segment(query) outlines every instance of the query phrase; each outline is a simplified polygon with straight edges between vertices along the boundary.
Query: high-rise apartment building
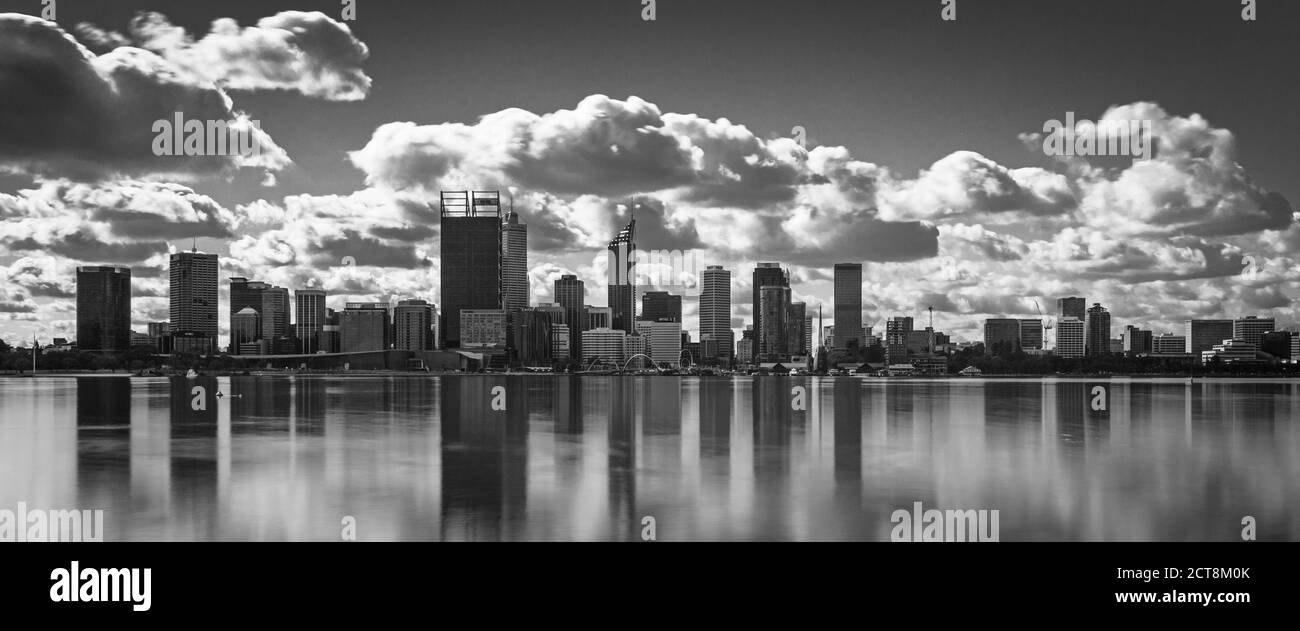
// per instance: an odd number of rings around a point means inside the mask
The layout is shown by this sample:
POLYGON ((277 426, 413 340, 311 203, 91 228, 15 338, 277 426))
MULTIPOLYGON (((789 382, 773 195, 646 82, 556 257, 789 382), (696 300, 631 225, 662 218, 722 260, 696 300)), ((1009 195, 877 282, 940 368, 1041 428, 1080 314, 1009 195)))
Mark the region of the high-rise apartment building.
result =
POLYGON ((425 300, 412 299, 400 301, 393 310, 394 336, 394 348, 400 350, 423 351, 435 349, 434 333, 436 329, 436 309, 425 300))
POLYGON ((1097 302, 1091 307, 1087 309, 1085 320, 1085 354, 1091 356, 1105 355, 1111 353, 1111 317, 1108 311, 1097 302))
POLYGON ((778 263, 770 262, 762 262, 757 264, 752 275, 752 301, 753 329, 756 333, 757 348, 755 350, 756 354, 762 355, 762 344, 759 333, 763 330, 762 320, 763 316, 761 305, 761 291, 764 286, 783 287, 789 288, 789 276, 787 271, 782 269, 778 263))

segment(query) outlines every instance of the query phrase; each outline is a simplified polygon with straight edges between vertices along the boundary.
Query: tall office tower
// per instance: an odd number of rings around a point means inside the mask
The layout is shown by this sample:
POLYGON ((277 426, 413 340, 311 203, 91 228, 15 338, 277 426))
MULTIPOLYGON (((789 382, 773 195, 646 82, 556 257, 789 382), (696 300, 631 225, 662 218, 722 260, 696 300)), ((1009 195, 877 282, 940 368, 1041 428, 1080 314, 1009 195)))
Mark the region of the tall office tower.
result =
POLYGON ((668 321, 656 321, 638 320, 636 324, 637 328, 637 333, 645 339, 648 349, 648 353, 657 365, 675 367, 679 366, 680 355, 683 347, 681 326, 680 322, 668 321))
POLYGON ((1085 353, 1085 322, 1072 316, 1067 316, 1058 320, 1055 354, 1063 358, 1082 358, 1085 353))
POLYGON ((1081 321, 1086 321, 1086 298, 1082 297, 1066 297, 1058 299, 1057 304, 1058 318, 1070 317, 1074 317, 1081 321))
POLYGON ((390 327, 388 305, 384 303, 360 303, 348 302, 339 317, 340 339, 340 352, 346 353, 386 350, 390 347, 390 327))
POLYGON ((192 252, 172 253, 169 258, 169 293, 171 330, 173 334, 182 333, 196 334, 209 341, 187 344, 191 349, 206 346, 209 352, 214 349, 218 332, 218 292, 217 287, 218 255, 192 252))
POLYGON ((715 341, 717 352, 716 358, 729 359, 732 355, 732 345, 734 333, 731 327, 731 272, 719 265, 710 265, 702 272, 699 314, 699 328, 702 340, 707 339, 715 341))
POLYGON ((834 323, 840 333, 835 340, 836 348, 862 347, 864 340, 856 336, 862 327, 862 265, 858 263, 840 263, 834 265, 834 323))
POLYGON ((84 266, 76 268, 76 339, 79 350, 97 352, 112 352, 125 351, 130 348, 131 306, 131 269, 126 267, 84 266))
POLYGON ((896 317, 886 321, 886 335, 884 343, 886 354, 886 363, 891 364, 905 363, 907 355, 907 343, 913 330, 913 317, 896 317))
POLYGON ((1256 316, 1248 316, 1233 321, 1233 339, 1239 339, 1254 346, 1257 350, 1261 348, 1261 340, 1264 334, 1276 330, 1276 322, 1274 318, 1260 318, 1256 316))
POLYGON ((442 314, 439 337, 446 348, 460 348, 460 340, 461 310, 489 310, 502 308, 502 238, 503 228, 499 191, 452 192, 441 193, 441 270, 442 314))
POLYGON ((682 322, 682 296, 671 294, 665 291, 649 291, 642 294, 642 306, 639 320, 682 322))
POLYGON ((998 355, 1020 351, 1022 347, 1020 335, 1021 323, 1019 319, 1007 318, 990 318, 985 320, 984 329, 984 352, 988 355, 998 355))
POLYGON ((764 362, 776 362, 785 361, 789 351, 787 342, 789 305, 791 292, 789 286, 767 285, 759 289, 760 303, 761 327, 758 331, 758 343, 760 360, 764 362))
POLYGON ((420 351, 433 350, 435 347, 434 343, 435 313, 434 307, 424 300, 401 300, 393 310, 394 331, 394 348, 400 350, 420 351))
POLYGON ((320 334, 324 329, 327 315, 326 301, 327 295, 324 289, 299 289, 294 292, 295 308, 295 331, 302 353, 313 354, 322 349, 320 342, 320 334))
POLYGON ((1135 356, 1151 354, 1153 351, 1153 342, 1152 331, 1141 329, 1132 325, 1126 325, 1124 332, 1122 334, 1122 343, 1121 352, 1130 357, 1135 356))
POLYGON ((1044 338, 1044 329, 1042 319, 1020 319, 1019 334, 1021 348, 1027 350, 1040 350, 1044 348, 1043 344, 1044 338))
MULTIPOLYGON (((253 309, 257 317, 257 326, 252 338, 236 342, 232 334, 229 350, 230 354, 239 354, 239 348, 241 344, 255 341, 262 338, 262 323, 261 316, 263 309, 263 292, 271 287, 267 283, 249 280, 243 277, 231 277, 230 281, 229 308, 231 329, 234 330, 234 316, 249 308, 253 309)), ((244 322, 245 328, 248 323, 244 322)))
POLYGON ((807 315, 803 326, 804 340, 804 348, 810 353, 815 353, 816 346, 814 338, 815 324, 813 315, 807 315))
POLYGON ((752 275, 752 300, 753 328, 756 333, 756 354, 762 354, 762 342, 758 333, 762 331, 761 295, 761 287, 769 286, 789 287, 789 278, 788 273, 780 267, 778 263, 758 263, 752 275))
POLYGON ((541 309, 526 308, 509 313, 511 341, 510 345, 515 358, 516 365, 531 366, 549 366, 552 362, 552 325, 549 313, 541 309))
POLYGON ((230 325, 230 341, 229 350, 230 354, 261 354, 261 347, 255 347, 257 340, 261 338, 260 315, 251 307, 245 307, 239 312, 231 316, 230 325), (249 353, 244 353, 245 349, 249 353))
POLYGON ((514 309, 522 309, 529 306, 529 290, 527 252, 527 225, 519 223, 517 213, 512 210, 506 214, 502 240, 503 247, 504 307, 507 311, 514 309))
POLYGON ((635 254, 635 219, 631 219, 628 223, 608 245, 607 287, 608 295, 608 306, 612 309, 613 322, 612 327, 631 334, 635 329, 635 288, 633 274, 633 269, 635 254))
POLYGON ((1185 331, 1186 343, 1185 352, 1193 354, 1194 358, 1199 359, 1204 351, 1211 350, 1213 346, 1234 337, 1234 320, 1218 319, 1216 320, 1185 320, 1185 331))
POLYGON ((1086 311, 1085 326, 1086 331, 1085 348, 1085 355, 1094 356, 1109 354, 1111 339, 1110 333, 1111 325, 1111 320, 1109 312, 1097 302, 1086 311))
POLYGON ((290 301, 288 289, 272 285, 262 293, 262 307, 261 311, 262 339, 272 342, 280 338, 290 336, 290 301))
POLYGON ((585 327, 587 319, 585 311, 585 283, 575 275, 569 274, 555 280, 553 292, 555 300, 565 311, 564 321, 569 329, 570 351, 570 358, 581 358, 581 334, 585 327))
POLYGON ((787 353, 791 355, 806 355, 809 351, 809 347, 805 345, 807 337, 805 327, 807 316, 806 302, 790 302, 787 308, 787 317, 786 321, 787 331, 786 335, 787 353))

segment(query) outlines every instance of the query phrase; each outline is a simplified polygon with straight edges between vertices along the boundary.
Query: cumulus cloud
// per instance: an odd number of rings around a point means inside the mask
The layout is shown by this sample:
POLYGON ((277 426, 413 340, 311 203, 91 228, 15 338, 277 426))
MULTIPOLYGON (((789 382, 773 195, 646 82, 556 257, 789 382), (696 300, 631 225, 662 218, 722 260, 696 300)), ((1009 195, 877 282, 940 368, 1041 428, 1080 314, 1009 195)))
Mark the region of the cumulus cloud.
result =
POLYGON ((70 260, 91 264, 125 264, 143 261, 167 249, 167 241, 202 237, 228 238, 242 219, 210 198, 180 184, 130 180, 92 184, 57 180, 43 181, 38 188, 21 190, 17 195, 0 195, 0 250, 18 254, 53 252, 70 260))
POLYGON ((241 27, 234 19, 222 18, 214 21, 208 34, 196 40, 182 28, 174 25, 163 14, 148 12, 139 14, 130 22, 130 34, 140 47, 153 51, 191 75, 231 90, 290 90, 312 97, 338 101, 364 100, 372 83, 361 67, 369 55, 368 47, 352 34, 347 25, 319 12, 285 11, 259 20, 255 26, 241 27))
POLYGON ((871 165, 854 161, 841 147, 809 152, 789 138, 761 139, 745 127, 723 118, 712 120, 692 114, 664 113, 658 106, 633 96, 624 101, 592 94, 573 108, 540 115, 514 108, 486 115, 475 124, 451 123, 420 125, 409 122, 383 124, 366 145, 349 156, 374 187, 433 200, 444 189, 520 187, 529 202, 520 206, 543 237, 533 247, 568 249, 597 246, 626 220, 614 210, 630 196, 643 195, 651 221, 641 223, 642 242, 659 248, 714 247, 728 251, 757 249, 788 257, 791 262, 827 262, 833 254, 875 260, 897 260, 934 254, 936 230, 915 221, 892 222, 876 213, 872 194, 878 174, 871 165))
POLYGON ((102 55, 94 54, 54 23, 21 14, 0 14, 0 117, 0 169, 59 177, 102 179, 124 174, 186 179, 198 176, 228 174, 243 166, 282 169, 290 163, 287 154, 244 113, 235 111, 229 97, 214 85, 180 72, 175 66, 152 52, 132 47, 116 47, 102 55), (260 155, 155 155, 156 120, 173 120, 179 111, 186 120, 225 121, 252 134, 260 155))

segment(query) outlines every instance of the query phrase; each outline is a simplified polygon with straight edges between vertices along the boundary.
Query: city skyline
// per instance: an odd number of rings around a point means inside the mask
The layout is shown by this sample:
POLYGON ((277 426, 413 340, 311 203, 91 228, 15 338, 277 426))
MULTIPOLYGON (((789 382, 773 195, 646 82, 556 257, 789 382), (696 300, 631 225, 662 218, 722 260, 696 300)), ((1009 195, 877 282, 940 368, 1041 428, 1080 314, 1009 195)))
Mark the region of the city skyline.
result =
MULTIPOLYGON (((48 50, 66 76, 114 81, 58 48, 75 39, 100 61, 124 58, 117 46, 128 40, 175 70, 193 94, 230 96, 235 109, 190 113, 204 119, 247 111, 267 132, 268 150, 257 165, 132 154, 140 128, 98 129, 120 152, 106 157, 63 137, 33 138, 0 155, 0 339, 75 338, 75 269, 97 265, 132 268, 132 328, 169 319, 168 258, 194 247, 218 255, 218 301, 230 305, 228 277, 254 278, 275 287, 323 289, 336 312, 348 302, 442 301, 441 233, 436 207, 441 190, 506 190, 527 228, 528 303, 554 302, 553 281, 568 273, 585 280, 583 304, 608 305, 606 245, 633 217, 627 199, 636 197, 637 249, 698 251, 699 271, 713 263, 730 271, 731 328, 737 340, 754 315, 753 267, 774 260, 790 272, 791 301, 834 322, 833 264, 862 262, 863 324, 935 311, 935 327, 960 340, 978 341, 986 318, 1034 318, 1061 297, 1077 295, 1107 306, 1115 323, 1178 333, 1184 320, 1270 315, 1284 328, 1297 323, 1300 231, 1293 216, 1296 130, 1277 124, 1276 107, 1230 98, 1231 89, 1268 80, 1296 45, 1284 37, 1253 49, 1232 42, 1237 68, 1198 67, 1197 83, 1181 70, 1144 74, 1141 86, 1116 76, 1090 78, 1077 90, 1057 77, 1118 54, 1104 49, 1076 61, 1068 51, 1037 61, 993 44, 1001 31, 1043 16, 1031 3, 968 12, 938 45, 917 8, 882 5, 869 21, 891 25, 890 43, 911 54, 895 74, 932 85, 970 63, 1001 66, 1011 75, 1047 77, 1011 107, 968 103, 999 88, 955 84, 947 107, 914 108, 903 80, 879 76, 833 89, 817 107, 777 94, 765 105, 725 77, 687 87, 661 71, 690 50, 664 52, 672 59, 636 59, 618 46, 582 76, 557 67, 543 90, 493 50, 454 69, 435 55, 429 68, 406 60, 453 48, 464 34, 426 43, 401 27, 417 17, 387 10, 345 25, 332 5, 302 6, 324 15, 268 15, 254 2, 232 2, 216 10, 166 2, 128 28, 141 4, 125 2, 103 7, 63 7, 57 24, 6 13, 0 30, 25 48, 7 49, 0 84, 27 105, 5 113, 39 130, 113 104, 52 104, 22 79, 33 50, 48 50), (240 84, 243 57, 207 70, 186 63, 207 46, 208 23, 222 16, 237 19, 249 41, 261 30, 302 28, 340 43, 336 50, 302 49, 322 72, 266 76, 240 84), (1132 163, 1050 158, 1032 147, 1045 122, 1076 111, 1080 118, 1151 120, 1158 149, 1153 159, 1132 163), (454 73, 463 92, 448 100, 420 91, 418 77, 454 73), (177 45, 157 36, 170 28, 184 29, 191 41, 177 45), (947 59, 921 53, 936 45, 939 51, 980 51, 947 59), (520 154, 489 141, 500 135, 528 148, 520 154), (634 80, 621 80, 620 62, 642 71, 634 80), (1191 83, 1226 89, 1188 92, 1191 83), (66 118, 40 119, 46 109, 66 118)), ((580 13, 613 36, 645 42, 656 30, 715 23, 724 16, 764 29, 808 19, 792 7, 761 17, 733 6, 676 8, 651 25, 610 7, 563 2, 502 22, 505 29, 566 20, 580 13)), ((1234 31, 1244 27, 1190 2, 1183 28, 1197 32, 1234 31)), ((788 61, 787 70, 838 62, 827 44, 819 42, 788 61)), ((1108 33, 1100 7, 1070 9, 1082 32, 1108 33)), ((141 95, 160 116, 183 108, 160 89, 141 95)), ((683 300, 683 329, 700 331, 698 300, 683 300)), ((751 46, 729 40, 697 45, 713 54, 734 46, 737 64, 751 46)), ((1275 30, 1291 7, 1282 7, 1252 29, 1275 30)), ((219 346, 229 344, 229 317, 219 317, 219 346)), ((783 72, 809 94, 822 84, 783 72)), ((1018 28, 1045 49, 1053 37, 1018 28)), ((749 79, 772 68, 738 67, 749 79)), ((457 15, 491 10, 458 6, 457 15)), ((523 49, 542 44, 522 35, 523 49)), ((1124 7, 1137 17, 1153 9, 1124 7)), ((863 8, 837 7, 860 18, 863 8)))

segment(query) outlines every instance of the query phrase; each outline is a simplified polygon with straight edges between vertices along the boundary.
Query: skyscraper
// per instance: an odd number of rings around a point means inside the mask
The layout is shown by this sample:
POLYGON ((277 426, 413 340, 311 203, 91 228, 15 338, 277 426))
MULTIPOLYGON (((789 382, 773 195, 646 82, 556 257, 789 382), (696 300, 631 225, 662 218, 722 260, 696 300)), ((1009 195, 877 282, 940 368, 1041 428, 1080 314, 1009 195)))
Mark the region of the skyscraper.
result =
POLYGON ((636 246, 635 241, 635 219, 631 219, 627 225, 608 244, 607 286, 608 304, 612 311, 613 322, 611 327, 631 334, 635 329, 635 285, 632 277, 636 246))
POLYGON ((1096 356, 1110 354, 1110 338, 1111 320, 1109 312, 1097 302, 1086 311, 1085 328, 1086 332, 1085 347, 1085 355, 1096 356))
POLYGON ((1086 298, 1082 297, 1066 297, 1058 299, 1057 303, 1058 318, 1070 317, 1074 317, 1081 321, 1086 320, 1086 298))
POLYGON ((671 294, 665 291, 650 291, 642 294, 642 306, 640 319, 648 321, 669 321, 681 323, 682 319, 682 296, 671 294))
POLYGON ((260 315, 251 307, 245 307, 239 312, 230 317, 230 342, 229 353, 234 354, 245 354, 243 350, 248 350, 248 354, 261 354, 261 348, 254 349, 253 346, 260 337, 260 315))
POLYGON ((181 333, 196 334, 208 341, 204 344, 209 352, 214 349, 218 330, 217 312, 218 308, 217 274, 218 270, 218 255, 192 252, 172 253, 169 258, 169 294, 171 330, 173 334, 181 333))
POLYGON ((441 193, 441 271, 442 313, 439 336, 447 348, 460 348, 461 310, 502 309, 502 293, 502 221, 499 195, 498 191, 452 192, 441 193))
POLYGON ((755 353, 761 354, 761 340, 757 332, 762 332, 761 288, 765 286, 778 286, 789 287, 788 273, 780 267, 778 263, 767 262, 757 264, 752 276, 752 302, 753 326, 758 344, 756 346, 755 353))
POLYGON ((786 352, 790 355, 804 355, 809 352, 806 343, 805 327, 807 310, 805 302, 790 302, 787 307, 786 330, 786 352))
POLYGON ((785 361, 789 353, 787 340, 790 297, 791 293, 789 286, 767 285, 759 289, 762 324, 758 332, 758 342, 760 361, 767 362, 776 362, 785 361))
POLYGON ((862 265, 858 263, 840 263, 834 265, 834 323, 839 334, 835 337, 835 347, 841 349, 863 346, 863 340, 857 336, 862 326, 862 265))
POLYGON ((422 351, 434 349, 433 329, 434 325, 434 307, 424 300, 401 300, 393 310, 394 332, 394 348, 400 350, 422 351))
POLYGON ((97 352, 116 352, 128 350, 130 346, 131 308, 131 269, 126 267, 85 266, 76 268, 76 339, 79 350, 97 352))
POLYGON ((270 286, 263 282, 251 281, 243 277, 230 277, 229 307, 231 336, 229 348, 230 354, 240 354, 240 344, 253 342, 262 338, 261 327, 261 314, 263 309, 262 294, 270 286), (244 310, 250 308, 253 310, 256 321, 256 328, 249 337, 247 315, 244 310), (238 337, 235 333, 235 316, 241 313, 245 314, 241 319, 238 337))
POLYGON ((507 311, 529 307, 529 290, 527 252, 527 225, 519 223, 517 213, 512 210, 507 214, 503 230, 503 247, 504 307, 507 311))
POLYGON ((320 344, 320 334, 324 329, 326 322, 326 292, 321 289, 300 289, 295 292, 295 329, 302 353, 311 354, 323 349, 320 344))
POLYGON ((279 339, 290 335, 290 301, 288 288, 273 286, 262 292, 262 305, 261 314, 262 338, 271 343, 279 339))
POLYGON ((717 357, 724 359, 731 359, 734 334, 731 325, 731 272, 718 265, 710 265, 703 271, 699 313, 699 327, 702 340, 709 339, 715 342, 717 350, 717 357))
POLYGON ((564 320, 569 331, 570 357, 575 358, 581 358, 581 334, 585 329, 585 324, 587 320, 584 307, 585 303, 585 283, 575 275, 567 274, 554 281, 554 287, 553 292, 555 300, 564 310, 564 320))
POLYGON ((542 308, 526 308, 509 313, 511 338, 510 343, 516 365, 531 366, 549 366, 552 362, 552 340, 551 333, 552 327, 551 314, 542 308))

